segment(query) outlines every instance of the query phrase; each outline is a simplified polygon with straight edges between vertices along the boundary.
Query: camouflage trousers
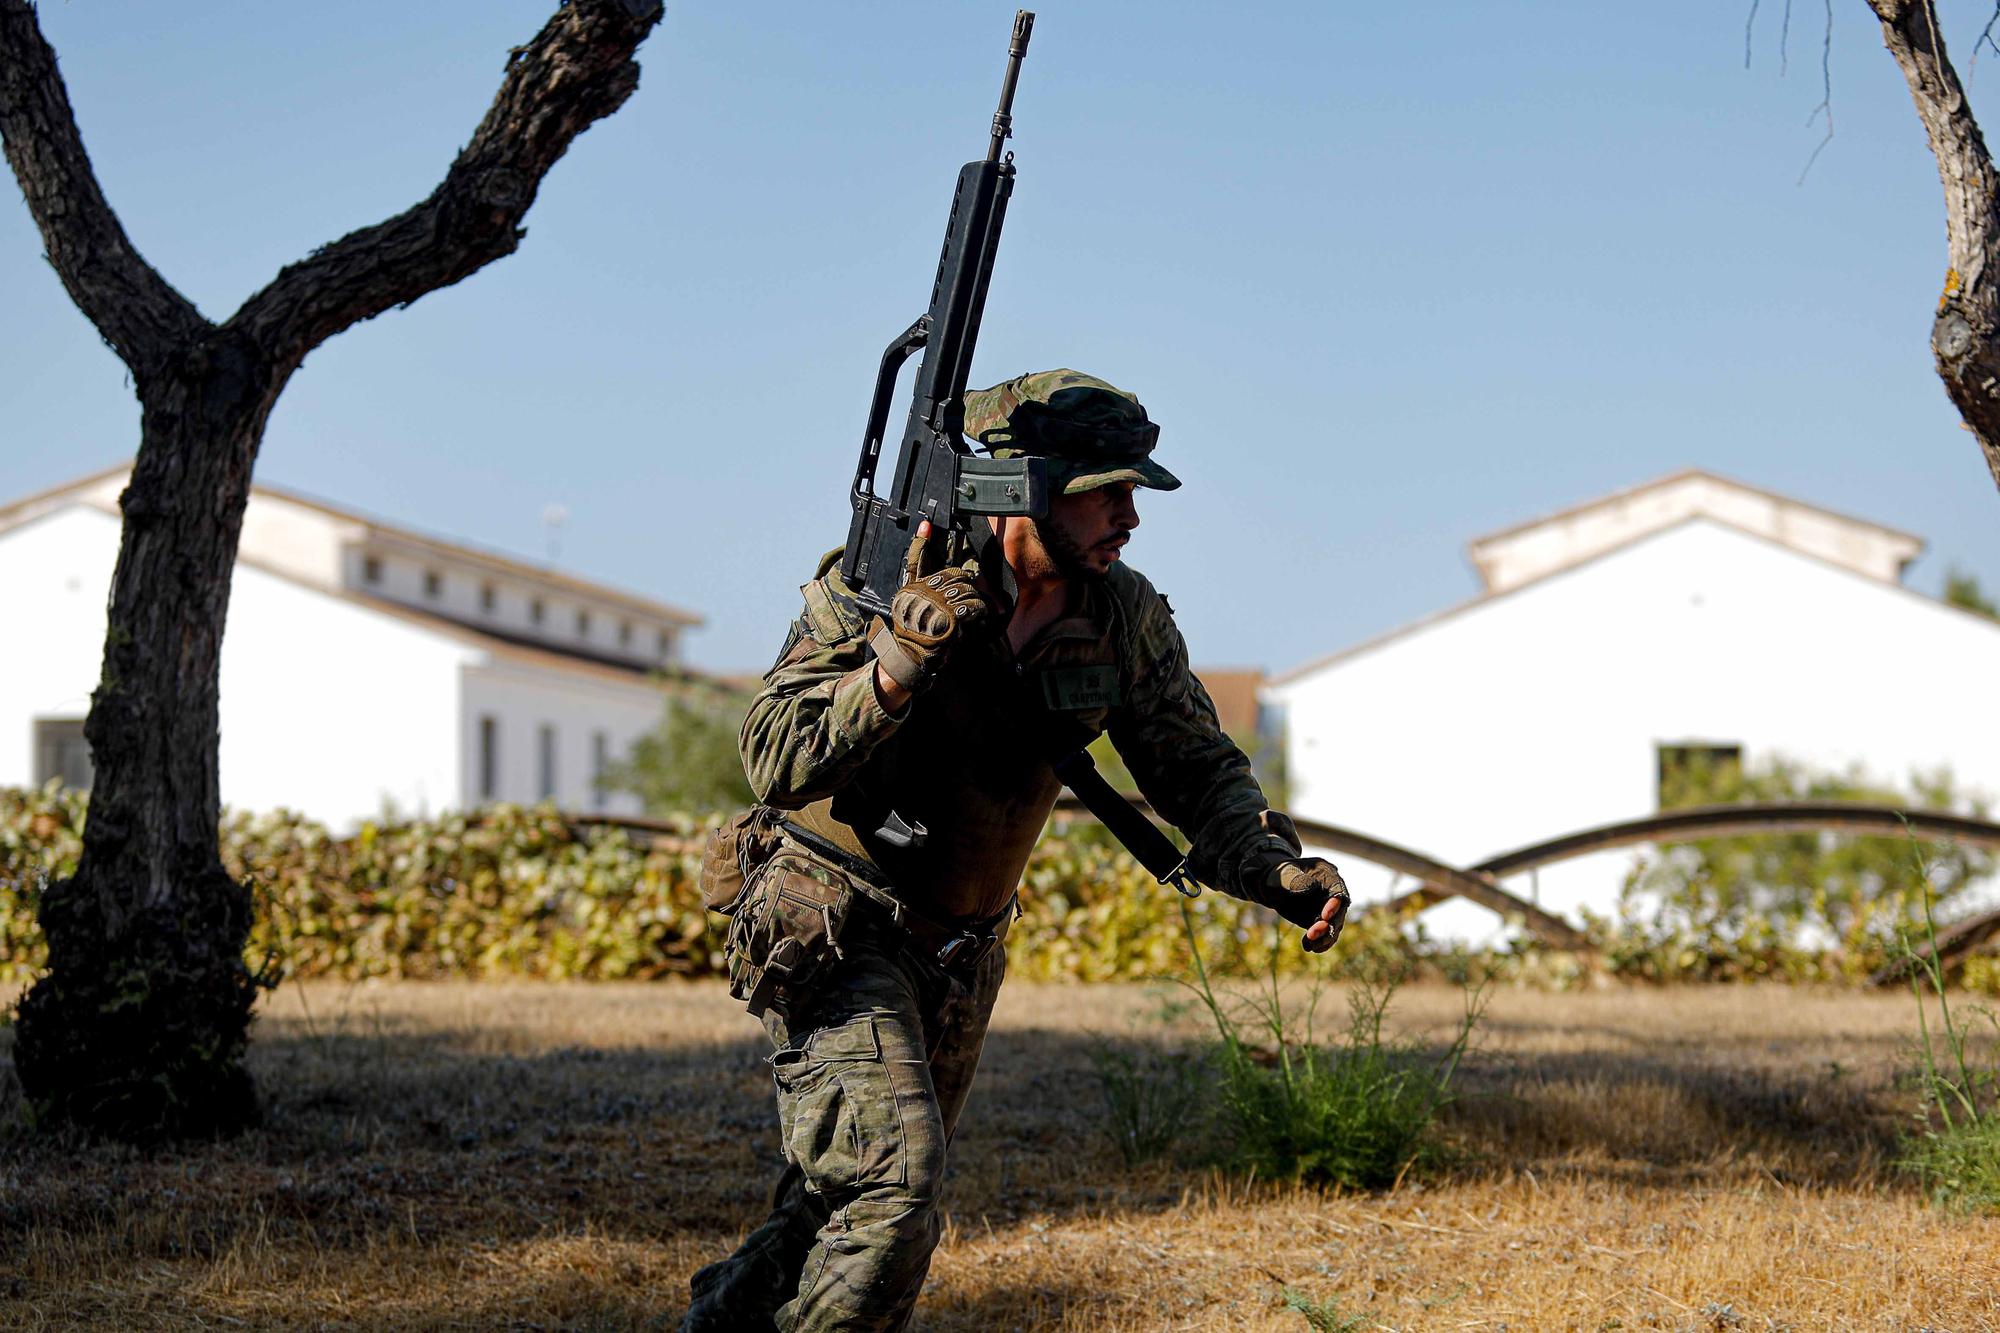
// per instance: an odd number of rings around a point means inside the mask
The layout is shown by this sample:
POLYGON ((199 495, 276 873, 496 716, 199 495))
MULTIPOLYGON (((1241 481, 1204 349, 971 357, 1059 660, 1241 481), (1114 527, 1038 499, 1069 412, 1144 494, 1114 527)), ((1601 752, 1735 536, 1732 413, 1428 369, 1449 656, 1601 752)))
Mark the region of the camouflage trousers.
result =
POLYGON ((939 1238, 946 1149, 968 1093, 1005 968, 1004 950, 995 949, 962 981, 951 979, 909 944, 899 929, 872 918, 859 921, 842 942, 844 956, 789 1021, 766 1013, 786 1165, 775 1186, 770 1216, 728 1257, 695 1273, 682 1333, 734 1330, 898 1330, 909 1320, 939 1238))

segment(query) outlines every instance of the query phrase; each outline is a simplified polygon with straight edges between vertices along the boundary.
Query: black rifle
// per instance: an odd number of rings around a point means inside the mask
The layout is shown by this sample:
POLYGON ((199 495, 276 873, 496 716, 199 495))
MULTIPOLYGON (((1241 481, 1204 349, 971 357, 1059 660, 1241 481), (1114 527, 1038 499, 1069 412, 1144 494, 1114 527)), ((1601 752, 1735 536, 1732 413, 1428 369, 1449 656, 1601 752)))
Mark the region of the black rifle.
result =
MULTIPOLYGON (((910 548, 924 520, 945 540, 937 545, 986 552, 987 577, 1008 602, 1012 600, 1014 577, 987 525, 970 521, 985 516, 1045 517, 1048 503, 1047 461, 1038 457, 999 459, 975 456, 964 439, 962 400, 1015 172, 1012 153, 1001 153, 1012 132, 1011 108, 1022 60, 1027 50, 1035 15, 1017 10, 1000 97, 985 158, 961 167, 929 310, 887 346, 880 365, 851 496, 853 512, 840 575, 869 613, 887 615, 906 575, 910 548), (905 360, 923 349, 889 492, 877 494, 875 480, 898 374, 905 360)), ((1059 777, 1158 879, 1190 894, 1196 892, 1181 855, 1167 838, 1099 776, 1087 752, 1078 751, 1055 764, 1059 777)), ((896 846, 922 845, 928 831, 892 812, 876 836, 896 846)))
MULTIPOLYGON (((973 531, 972 516, 1045 516, 1047 504, 1046 462, 1038 458, 994 459, 975 456, 963 438, 963 396, 1015 171, 1011 151, 1001 158, 1003 143, 1012 134, 1011 105, 1035 15, 1017 11, 1000 98, 985 159, 965 164, 959 174, 929 310, 891 343, 882 357, 851 495, 853 512, 840 575, 868 612, 885 615, 905 576, 907 555, 919 523, 928 520, 940 538, 936 549, 949 549, 953 538, 978 550, 989 542, 983 522, 973 531), (878 495, 875 480, 898 373, 905 359, 923 348, 890 489, 878 495)), ((992 558, 993 573, 1011 593, 1011 573, 1004 560, 992 558)))

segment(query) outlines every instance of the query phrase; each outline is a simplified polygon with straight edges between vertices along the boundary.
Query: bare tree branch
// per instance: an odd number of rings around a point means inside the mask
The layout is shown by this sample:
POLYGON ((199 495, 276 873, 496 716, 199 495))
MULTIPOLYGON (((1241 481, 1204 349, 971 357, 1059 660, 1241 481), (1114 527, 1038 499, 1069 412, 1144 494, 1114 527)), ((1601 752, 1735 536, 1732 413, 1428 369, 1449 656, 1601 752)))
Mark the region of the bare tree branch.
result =
POLYGON ((1937 369, 1964 422, 1979 441, 1996 484, 2000 487, 2000 187, 1994 165, 1938 30, 1931 0, 1868 0, 1882 27, 1886 47, 1903 71, 1939 169, 1946 204, 1948 267, 1931 338, 1937 369))
POLYGON ((1830 58, 1832 35, 1832 0, 1825 0, 1825 24, 1822 55, 1822 100, 1809 115, 1807 125, 1824 114, 1825 135, 1810 155, 1796 183, 1801 185, 1824 149, 1832 140, 1835 134, 1831 103, 1830 58))
POLYGON ((247 333, 282 370, 290 371, 318 344, 349 326, 454 283, 515 249, 524 233, 519 227, 545 174, 585 128, 616 111, 636 89, 640 70, 631 56, 662 14, 657 0, 573 0, 554 15, 531 43, 512 52, 497 98, 437 189, 418 206, 374 226, 353 232, 286 268, 233 315, 225 327, 247 333))
POLYGON ((563 0, 538 36, 511 55, 495 102, 432 196, 407 212, 340 240, 281 272, 220 328, 208 322, 136 254, 95 183, 59 77, 28 0, 0 0, 0 134, 66 288, 132 368, 142 409, 140 446, 121 503, 124 523, 108 608, 104 665, 85 728, 95 772, 82 854, 72 875, 47 887, 38 906, 50 967, 20 1004, 13 1051, 22 1089, 41 1124, 76 1123, 135 1138, 233 1131, 255 1116, 255 1097, 241 1058, 259 982, 243 961, 253 911, 248 887, 231 880, 217 856, 220 648, 250 480, 269 415, 293 370, 314 346, 352 324, 460 279, 515 249, 541 179, 579 133, 618 108, 638 86, 634 50, 661 18, 660 0, 563 0))
POLYGON ((138 254, 103 195, 82 141, 54 53, 41 34, 33 6, 25 0, 0 0, 0 140, 44 241, 46 256, 72 299, 141 382, 150 377, 170 352, 211 327, 193 306, 138 254))
POLYGON ((2000 55, 2000 44, 1996 44, 1992 35, 1996 24, 2000 24, 2000 4, 1996 4, 1975 42, 1971 65, 1976 76, 1976 67, 1982 48, 1991 49, 2000 55))

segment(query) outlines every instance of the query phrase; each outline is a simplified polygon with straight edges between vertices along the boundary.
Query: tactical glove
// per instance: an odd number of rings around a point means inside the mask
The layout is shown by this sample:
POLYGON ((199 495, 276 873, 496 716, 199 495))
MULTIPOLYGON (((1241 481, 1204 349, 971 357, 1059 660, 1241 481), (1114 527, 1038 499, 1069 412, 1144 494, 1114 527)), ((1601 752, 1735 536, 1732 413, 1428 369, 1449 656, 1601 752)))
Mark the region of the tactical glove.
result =
POLYGON ((888 620, 879 624, 869 643, 882 669, 897 685, 913 692, 921 691, 935 679, 955 645, 973 636, 992 619, 993 608, 964 568, 953 566, 910 579, 895 596, 888 620))
POLYGON ((1324 918, 1330 927, 1322 937, 1306 939, 1305 947, 1310 953, 1330 949, 1344 926, 1350 895, 1345 883, 1333 864, 1317 856, 1281 861, 1267 873, 1265 905, 1272 907, 1286 922, 1308 930, 1324 918), (1327 903, 1338 900, 1338 908, 1330 918, 1324 916, 1327 903))

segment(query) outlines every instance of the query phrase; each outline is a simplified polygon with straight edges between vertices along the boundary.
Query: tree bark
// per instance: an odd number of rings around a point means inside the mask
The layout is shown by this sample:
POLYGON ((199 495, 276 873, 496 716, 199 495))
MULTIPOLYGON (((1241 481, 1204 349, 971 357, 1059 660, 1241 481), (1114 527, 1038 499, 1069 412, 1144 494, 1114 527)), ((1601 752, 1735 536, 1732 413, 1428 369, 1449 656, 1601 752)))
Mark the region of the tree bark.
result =
POLYGON ((459 280, 517 248, 540 181, 580 132, 618 109, 638 86, 634 52, 663 14, 657 0, 569 0, 528 45, 511 53, 496 100, 433 194, 403 214, 340 239, 285 269, 221 325, 208 321, 139 256, 98 188, 57 67, 28 0, 0 0, 0 139, 64 288, 131 370, 143 413, 140 448, 121 505, 124 529, 111 592, 103 671, 85 728, 95 765, 90 811, 76 875, 45 890, 40 909, 50 967, 20 1004, 15 1046, 16 1069, 37 1119, 142 1140, 230 1132, 254 1121, 257 1098, 241 1060, 260 979, 242 957, 253 914, 249 889, 226 876, 219 858, 219 653, 241 523, 265 423, 288 378, 315 346, 353 324, 459 280))
POLYGON ((1996 486, 2000 488, 2000 261, 2000 180, 1945 47, 1933 0, 1868 0, 1882 27, 1885 45, 1905 77, 1937 163, 1945 195, 1949 265, 1930 337, 1937 370, 1965 425, 1978 440, 1996 486))

